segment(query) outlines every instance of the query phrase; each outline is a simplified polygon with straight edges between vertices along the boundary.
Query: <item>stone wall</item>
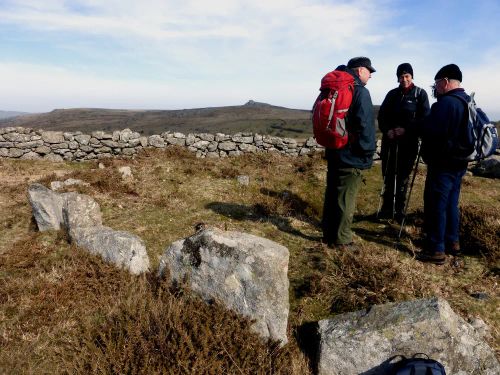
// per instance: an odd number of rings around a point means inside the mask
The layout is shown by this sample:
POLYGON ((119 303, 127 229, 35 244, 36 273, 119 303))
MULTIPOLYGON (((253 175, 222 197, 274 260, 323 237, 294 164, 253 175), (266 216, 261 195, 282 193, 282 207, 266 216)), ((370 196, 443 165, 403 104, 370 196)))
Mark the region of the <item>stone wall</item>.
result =
POLYGON ((236 156, 244 153, 275 152, 292 156, 299 156, 323 150, 312 137, 303 142, 290 138, 284 138, 248 133, 238 133, 233 135, 204 133, 198 134, 189 134, 165 132, 159 135, 144 136, 129 129, 107 133, 103 131, 95 131, 90 134, 85 134, 81 132, 67 132, 47 131, 18 127, 0 128, 0 158, 41 159, 56 161, 71 160, 77 161, 106 158, 117 156, 124 157, 131 157, 145 148, 165 148, 171 145, 177 145, 185 147, 199 157, 219 157, 236 156))

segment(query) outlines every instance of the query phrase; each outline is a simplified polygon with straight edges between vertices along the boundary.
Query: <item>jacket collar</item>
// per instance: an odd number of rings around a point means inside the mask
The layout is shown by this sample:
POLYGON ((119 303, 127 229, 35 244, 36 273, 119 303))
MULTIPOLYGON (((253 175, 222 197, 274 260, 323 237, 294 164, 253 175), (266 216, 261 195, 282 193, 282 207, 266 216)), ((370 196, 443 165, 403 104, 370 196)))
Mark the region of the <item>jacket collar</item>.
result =
POLYGON ((340 65, 334 70, 338 70, 346 72, 350 74, 354 77, 355 83, 355 85, 359 85, 364 86, 366 85, 364 84, 353 70, 349 68, 345 65, 340 65))

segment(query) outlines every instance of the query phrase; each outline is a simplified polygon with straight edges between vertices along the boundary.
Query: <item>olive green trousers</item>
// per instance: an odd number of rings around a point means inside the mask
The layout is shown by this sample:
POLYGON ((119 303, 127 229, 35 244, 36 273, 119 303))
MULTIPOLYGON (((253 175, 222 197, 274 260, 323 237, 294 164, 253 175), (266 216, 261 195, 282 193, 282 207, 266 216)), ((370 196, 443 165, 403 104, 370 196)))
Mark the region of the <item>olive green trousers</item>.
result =
POLYGON ((362 170, 355 168, 337 168, 328 163, 327 182, 324 203, 322 224, 324 241, 330 245, 339 245, 348 244, 353 241, 353 234, 351 228, 356 205, 357 196, 362 180, 362 170))

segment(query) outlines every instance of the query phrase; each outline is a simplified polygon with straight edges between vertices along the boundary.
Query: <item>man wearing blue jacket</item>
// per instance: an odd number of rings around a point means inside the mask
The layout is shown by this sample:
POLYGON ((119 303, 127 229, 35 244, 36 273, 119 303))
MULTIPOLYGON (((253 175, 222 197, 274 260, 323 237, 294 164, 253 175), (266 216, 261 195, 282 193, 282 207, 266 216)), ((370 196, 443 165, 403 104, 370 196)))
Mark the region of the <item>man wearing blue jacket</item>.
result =
POLYGON ((441 68, 436 74, 433 89, 437 102, 432 105, 430 115, 423 124, 422 131, 422 157, 427 166, 427 173, 424 194, 424 215, 425 247, 418 257, 419 260, 440 265, 445 263, 446 258, 445 253, 455 254, 459 252, 459 210, 458 205, 462 178, 466 172, 467 162, 457 158, 458 152, 460 130, 465 124, 467 114, 465 105, 457 95, 467 100, 470 98, 460 86, 462 79, 462 73, 457 65, 451 63, 441 68))
POLYGON ((335 70, 346 71, 354 77, 355 83, 353 99, 347 115, 346 126, 349 136, 349 143, 343 149, 326 149, 325 156, 328 166, 322 225, 323 229, 323 239, 326 244, 346 250, 353 246, 353 236, 351 228, 355 207, 357 194, 362 180, 362 170, 370 168, 373 162, 373 157, 376 147, 373 107, 369 91, 364 87, 375 70, 372 66, 370 59, 366 57, 356 57, 349 60, 347 66, 341 65, 335 70))

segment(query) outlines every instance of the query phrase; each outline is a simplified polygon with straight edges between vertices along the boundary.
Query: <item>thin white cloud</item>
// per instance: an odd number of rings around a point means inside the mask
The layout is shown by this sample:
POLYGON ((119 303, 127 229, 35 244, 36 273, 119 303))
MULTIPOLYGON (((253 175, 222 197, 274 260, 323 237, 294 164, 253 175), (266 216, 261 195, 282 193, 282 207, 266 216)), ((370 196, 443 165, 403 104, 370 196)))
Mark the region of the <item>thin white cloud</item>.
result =
POLYGON ((9 23, 36 30, 64 31, 92 34, 98 33, 113 38, 122 38, 126 36, 156 40, 194 38, 192 37, 241 38, 253 39, 260 42, 277 35, 294 36, 304 40, 321 42, 326 47, 343 47, 351 45, 354 41, 358 44, 371 43, 380 39, 382 35, 374 35, 372 25, 375 19, 380 19, 384 12, 381 8, 371 2, 355 1, 348 3, 333 4, 300 0, 278 1, 256 1, 249 3, 242 0, 210 2, 195 0, 185 2, 171 1, 141 1, 124 0, 100 2, 94 1, 80 1, 76 2, 54 1, 37 2, 27 1, 11 1, 9 6, 0 11, 0 23, 9 23), (370 17, 359 17, 366 12, 370 17))
POLYGON ((141 2, 130 0, 35 1, 25 0, 5 0, 0 3, 0 28, 21 30, 21 36, 30 39, 29 32, 35 31, 33 38, 60 54, 60 59, 46 57, 40 51, 33 59, 23 56, 5 54, 0 57, 0 69, 3 91, 0 95, 3 107, 7 102, 12 109, 41 111, 60 107, 83 106, 124 108, 174 108, 240 104, 250 99, 297 108, 309 108, 323 74, 357 55, 370 56, 377 71, 368 85, 375 104, 379 104, 389 89, 396 87, 395 70, 399 63, 409 61, 414 66, 416 83, 427 90, 437 69, 450 62, 458 63, 464 71, 464 86, 473 88, 485 109, 497 109, 500 118, 499 95, 491 82, 498 79, 499 50, 481 50, 485 57, 472 63, 460 60, 468 54, 442 36, 429 38, 433 34, 420 32, 417 20, 409 19, 396 28, 394 20, 403 14, 398 2, 390 0, 364 1, 253 0, 180 1, 146 0, 141 2), (27 108, 20 108, 19 103, 26 103, 27 108), (64 59, 69 55, 73 57, 69 62, 64 59))

